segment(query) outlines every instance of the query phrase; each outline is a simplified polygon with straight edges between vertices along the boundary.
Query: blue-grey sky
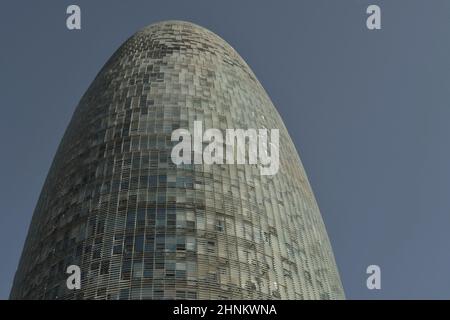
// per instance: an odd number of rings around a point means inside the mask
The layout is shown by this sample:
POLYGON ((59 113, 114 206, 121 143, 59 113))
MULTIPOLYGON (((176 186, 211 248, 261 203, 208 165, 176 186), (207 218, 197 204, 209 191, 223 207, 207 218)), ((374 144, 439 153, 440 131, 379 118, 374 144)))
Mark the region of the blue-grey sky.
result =
POLYGON ((1 93, 0 142, 2 149, 0 160, 0 298, 7 299, 34 207, 58 144, 79 100, 107 59, 129 36, 144 26, 161 20, 174 19, 191 21, 212 30, 232 45, 251 67, 277 107, 298 149, 320 207, 331 240, 347 298, 356 299, 450 298, 450 124, 450 0, 421 1, 409 0, 386 1, 348 0, 344 1, 304 0, 283 1, 195 0, 134 1, 104 0, 43 1, 3 0, 0 6, 0 83, 1 93), (68 4, 78 4, 82 11, 82 31, 67 31, 65 22, 68 4), (366 9, 369 4, 378 4, 382 11, 382 30, 370 31, 366 28, 366 9), (366 288, 366 266, 378 264, 382 272, 382 289, 371 291, 366 288))

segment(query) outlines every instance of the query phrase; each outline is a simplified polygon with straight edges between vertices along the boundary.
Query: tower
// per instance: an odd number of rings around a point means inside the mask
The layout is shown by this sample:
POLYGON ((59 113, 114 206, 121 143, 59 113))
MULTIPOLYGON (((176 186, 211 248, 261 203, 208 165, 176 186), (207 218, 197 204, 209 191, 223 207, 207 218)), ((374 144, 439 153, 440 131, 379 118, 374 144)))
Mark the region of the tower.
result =
POLYGON ((11 293, 11 299, 307 299, 340 299, 344 296, 328 237, 316 202, 297 153, 282 120, 261 85, 245 62, 226 42, 212 32, 191 23, 176 21, 167 21, 148 26, 131 37, 116 51, 99 73, 79 103, 57 151, 35 210, 11 293), (195 121, 201 122, 204 128, 216 128, 223 131, 229 128, 256 128, 279 129, 280 163, 278 172, 273 175, 262 175, 257 164, 174 164, 171 157, 173 131, 182 127, 192 131, 195 121), (82 270, 81 290, 71 290, 66 287, 66 269, 70 265, 78 265, 82 270))

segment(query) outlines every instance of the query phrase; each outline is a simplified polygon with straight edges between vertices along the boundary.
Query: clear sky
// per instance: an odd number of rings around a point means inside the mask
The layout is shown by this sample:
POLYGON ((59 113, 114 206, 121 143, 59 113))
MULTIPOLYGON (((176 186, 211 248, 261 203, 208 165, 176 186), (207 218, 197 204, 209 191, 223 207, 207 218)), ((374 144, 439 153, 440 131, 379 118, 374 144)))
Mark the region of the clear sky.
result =
POLYGON ((41 1, 3 0, 0 6, 0 84, 1 92, 0 143, 2 150, 0 161, 0 298, 7 299, 35 205, 58 144, 79 100, 102 66, 121 43, 143 26, 162 20, 188 20, 210 29, 231 44, 251 67, 277 107, 298 149, 320 207, 334 251, 347 297, 351 299, 408 298, 450 298, 450 147, 450 0, 399 0, 395 1, 335 0, 252 1, 233 0, 127 1, 111 0, 41 1), (65 25, 66 9, 69 4, 78 4, 82 11, 82 31, 68 31, 65 25), (366 9, 369 4, 378 4, 382 11, 382 30, 370 31, 366 28, 366 9), (380 265, 382 274, 382 290, 369 291, 366 287, 366 267, 372 264, 380 265))

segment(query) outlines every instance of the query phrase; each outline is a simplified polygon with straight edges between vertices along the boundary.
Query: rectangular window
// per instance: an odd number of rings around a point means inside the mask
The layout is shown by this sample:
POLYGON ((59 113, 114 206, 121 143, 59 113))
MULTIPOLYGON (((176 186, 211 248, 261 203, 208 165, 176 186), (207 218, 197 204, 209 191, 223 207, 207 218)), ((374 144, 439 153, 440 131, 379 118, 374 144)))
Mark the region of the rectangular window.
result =
POLYGON ((143 263, 141 262, 134 262, 133 267, 133 278, 142 278, 143 272, 143 263))
POLYGON ((187 236, 186 239, 186 250, 191 251, 195 251, 196 249, 196 241, 195 237, 191 236, 187 236))
POLYGON ((134 248, 135 252, 143 252, 144 246, 144 236, 142 235, 136 235, 135 240, 135 246, 134 248))
POLYGON ((110 260, 109 262, 109 260, 105 261, 102 261, 101 265, 100 272, 101 275, 105 275, 109 273, 110 260))
POLYGON ((215 253, 215 242, 213 241, 208 241, 207 244, 207 252, 210 253, 215 253))
POLYGON ((224 221, 220 219, 216 220, 215 230, 219 232, 223 232, 224 230, 224 221))

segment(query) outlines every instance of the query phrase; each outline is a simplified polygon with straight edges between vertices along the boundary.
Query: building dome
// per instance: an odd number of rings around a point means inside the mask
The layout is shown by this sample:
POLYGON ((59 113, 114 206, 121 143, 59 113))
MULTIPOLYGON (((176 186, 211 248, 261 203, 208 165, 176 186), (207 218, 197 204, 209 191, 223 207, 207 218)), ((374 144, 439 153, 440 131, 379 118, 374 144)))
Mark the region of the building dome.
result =
POLYGON ((13 299, 342 299, 344 295, 330 244, 319 210, 296 149, 275 107, 249 67, 230 45, 209 30, 188 22, 167 21, 150 25, 135 34, 118 49, 104 66, 80 101, 56 153, 35 210, 11 293, 13 299), (171 141, 172 131, 182 128, 192 131, 197 120, 204 128, 279 129, 279 170, 274 175, 262 175, 256 164, 174 164, 170 155, 175 142, 171 141), (75 264, 81 268, 81 290, 68 290, 66 268, 75 264))

